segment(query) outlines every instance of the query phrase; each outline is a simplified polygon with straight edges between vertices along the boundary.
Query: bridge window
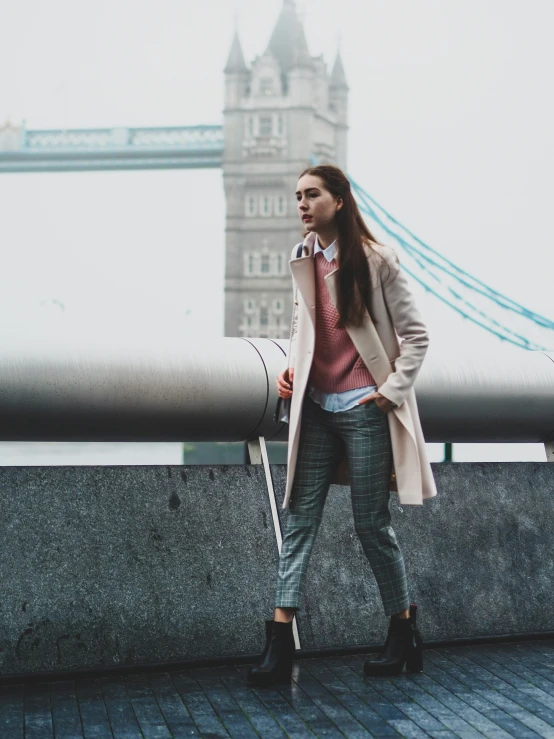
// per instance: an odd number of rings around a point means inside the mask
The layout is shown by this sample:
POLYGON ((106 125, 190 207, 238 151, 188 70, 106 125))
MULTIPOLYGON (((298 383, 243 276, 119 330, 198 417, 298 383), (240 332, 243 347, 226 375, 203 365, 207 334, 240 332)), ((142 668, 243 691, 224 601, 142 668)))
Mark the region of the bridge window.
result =
POLYGON ((260 116, 259 123, 259 136, 264 137, 268 137, 272 135, 273 131, 273 120, 271 116, 260 116))
POLYGON ((250 116, 247 117, 247 135, 251 138, 253 138, 255 134, 255 121, 254 117, 250 115, 250 116))
POLYGON ((267 328, 267 327, 269 323, 269 314, 267 306, 261 306, 260 309, 260 327, 263 328, 267 328))
POLYGON ((286 215, 286 197, 283 195, 278 195, 275 200, 275 211, 276 215, 281 216, 286 215))
POLYGON ((260 79, 260 95, 274 95, 274 80, 270 77, 260 79))
POLYGON ((257 201, 256 197, 252 196, 246 196, 245 209, 246 216, 251 217, 255 216, 257 213, 257 201))
POLYGON ((260 276, 281 275, 286 273, 286 262, 285 257, 281 254, 271 254, 265 251, 261 253, 244 253, 244 274, 251 276, 260 276))
POLYGON ((283 298, 272 300, 270 307, 264 299, 259 302, 252 297, 244 301, 244 311, 241 322, 240 329, 244 336, 265 338, 269 337, 276 338, 286 338, 288 335, 288 322, 283 317, 285 302, 283 298))
POLYGON ((271 215, 271 198, 268 196, 262 196, 260 200, 260 214, 267 217, 271 215))
POLYGON ((286 261, 284 255, 280 254, 272 254, 266 251, 265 244, 262 253, 244 253, 244 275, 259 276, 281 275, 286 272, 286 261))

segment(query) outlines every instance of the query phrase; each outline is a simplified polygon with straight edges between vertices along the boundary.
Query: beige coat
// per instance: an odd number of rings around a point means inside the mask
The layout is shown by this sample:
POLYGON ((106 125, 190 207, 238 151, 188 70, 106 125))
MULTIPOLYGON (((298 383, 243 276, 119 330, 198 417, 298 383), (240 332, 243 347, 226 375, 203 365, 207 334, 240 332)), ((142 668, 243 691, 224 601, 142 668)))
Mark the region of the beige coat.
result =
MULTIPOLYGON (((426 452, 413 386, 427 350, 428 334, 392 247, 373 244, 378 255, 367 247, 368 261, 373 289, 372 296, 372 310, 376 321, 375 326, 367 313, 363 326, 346 328, 350 338, 375 379, 380 393, 398 406, 388 413, 393 453, 395 482, 401 504, 422 504, 423 499, 435 496, 437 491, 426 452)), ((297 247, 293 249, 290 266, 294 282, 298 289, 293 315, 293 330, 288 364, 295 369, 290 414, 287 479, 284 508, 288 507, 294 477, 302 416, 303 399, 307 388, 315 344, 315 305, 316 299, 313 252, 315 236, 312 232, 304 241, 302 256, 296 259, 297 247)), ((333 482, 348 483, 348 462, 345 456, 338 468, 333 482)), ((336 305, 336 269, 324 278, 331 298, 336 305)))

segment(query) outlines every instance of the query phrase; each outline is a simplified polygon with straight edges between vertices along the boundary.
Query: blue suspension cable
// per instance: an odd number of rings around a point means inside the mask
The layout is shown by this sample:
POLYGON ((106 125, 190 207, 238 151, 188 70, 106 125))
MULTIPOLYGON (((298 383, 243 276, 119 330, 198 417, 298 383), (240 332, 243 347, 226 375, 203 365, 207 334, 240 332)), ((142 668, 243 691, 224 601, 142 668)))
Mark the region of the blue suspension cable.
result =
POLYGON ((435 290, 429 286, 410 269, 403 265, 403 269, 417 282, 425 288, 429 292, 458 313, 463 317, 474 323, 502 340, 506 341, 520 348, 538 351, 548 351, 543 347, 523 338, 523 343, 509 338, 466 313, 452 304, 435 290))
POLYGON ((532 321, 542 327, 554 330, 554 322, 526 308, 508 297, 489 287, 484 283, 460 268, 438 252, 426 244, 390 214, 354 181, 350 180, 354 191, 357 196, 367 207, 371 211, 367 214, 376 219, 388 233, 400 242, 403 247, 413 253, 415 251, 430 264, 448 274, 466 287, 479 293, 504 309, 510 310, 532 321), (440 264, 427 254, 423 253, 385 225, 375 212, 375 208, 379 209, 388 219, 411 237, 427 251, 435 255, 446 264, 440 264))
MULTIPOLYGON (((454 290, 451 286, 445 286, 458 302, 462 303, 472 311, 510 335, 517 339, 517 345, 529 345, 528 340, 520 334, 516 333, 487 314, 454 290)), ((437 282, 442 285, 440 278, 433 272, 421 261, 419 252, 415 250, 403 239, 389 230, 387 228, 376 214, 367 210, 365 206, 361 205, 361 210, 369 215, 402 245, 418 265, 421 270, 425 272, 437 282)), ((468 318, 468 314, 460 310, 445 299, 444 300, 447 304, 462 315, 463 317, 468 318)))
MULTIPOLYGON (((389 228, 374 210, 370 203, 374 203, 388 217, 401 228, 405 228, 397 221, 388 215, 386 211, 376 204, 374 200, 355 183, 351 181, 355 193, 359 198, 362 211, 372 218, 393 238, 405 249, 422 270, 441 285, 441 279, 430 270, 423 260, 433 267, 445 272, 466 287, 482 295, 503 308, 511 310, 540 325, 554 328, 554 323, 526 309, 495 291, 490 290, 491 295, 462 279, 455 272, 465 273, 439 254, 442 259, 453 267, 457 271, 453 272, 426 255, 389 228), (497 295, 513 305, 502 304, 496 297, 497 295)), ((407 273, 428 291, 462 316, 501 339, 525 349, 546 350, 545 348, 529 340, 505 326, 468 301, 451 287, 446 286, 455 299, 464 304, 473 312, 499 329, 492 328, 452 303, 436 291, 409 269, 404 266, 407 273)), ((425 247, 427 246, 407 230, 403 229, 425 247)), ((469 278, 482 285, 479 281, 469 275, 469 278)), ((438 253, 427 247, 433 253, 438 253)))

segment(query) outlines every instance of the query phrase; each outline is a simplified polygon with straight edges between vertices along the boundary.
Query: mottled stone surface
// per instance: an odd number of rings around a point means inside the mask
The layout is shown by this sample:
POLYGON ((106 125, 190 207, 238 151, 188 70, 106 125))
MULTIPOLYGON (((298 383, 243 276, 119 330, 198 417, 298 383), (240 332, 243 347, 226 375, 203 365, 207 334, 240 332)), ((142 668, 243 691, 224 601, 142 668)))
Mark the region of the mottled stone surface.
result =
MULTIPOLYGON (((543 463, 457 463, 432 465, 440 494, 422 506, 399 506, 397 495, 392 495, 393 524, 405 558, 412 601, 419 604, 419 624, 427 640, 549 631, 554 630, 554 465, 543 463)), ((378 644, 384 641, 387 623, 373 576, 353 528, 349 488, 331 486, 320 531, 314 548, 305 590, 304 607, 297 617, 302 648, 311 649, 349 645, 378 644)), ((282 501, 284 486, 284 469, 273 468, 277 497, 282 501)))
MULTIPOLYGON (((264 621, 272 613, 277 551, 262 466, 198 467, 64 467, 0 468, 2 587, 0 593, 0 674, 158 662, 256 653, 263 645, 264 621)), ((427 640, 554 630, 552 532, 554 528, 554 466, 543 463, 460 463, 433 465, 440 496, 421 507, 399 507, 393 495, 394 524, 405 555, 413 600, 420 605, 420 624, 427 640)), ((353 528, 348 488, 332 486, 309 570, 304 601, 298 620, 303 649, 381 644, 387 625, 372 575, 353 528)), ((278 499, 283 497, 285 466, 271 467, 278 499)))
POLYGON ((135 467, 68 467, 0 468, 2 586, 0 592, 0 670, 2 674, 123 664, 141 664, 170 660, 258 652, 264 640, 263 618, 271 614, 273 585, 277 564, 277 550, 262 466, 180 467, 135 467))

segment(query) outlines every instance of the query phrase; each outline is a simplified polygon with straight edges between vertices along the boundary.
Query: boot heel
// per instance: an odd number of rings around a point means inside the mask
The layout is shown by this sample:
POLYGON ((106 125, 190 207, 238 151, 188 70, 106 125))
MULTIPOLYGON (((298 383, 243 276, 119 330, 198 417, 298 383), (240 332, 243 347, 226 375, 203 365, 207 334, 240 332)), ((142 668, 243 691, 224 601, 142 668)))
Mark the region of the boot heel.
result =
POLYGON ((406 670, 409 672, 423 672, 423 641, 419 631, 414 622, 413 627, 413 637, 406 655, 406 670))
POLYGON ((292 659, 281 665, 279 669, 275 675, 275 680, 278 682, 282 682, 287 683, 291 681, 293 663, 292 659))
POLYGON ((411 650, 406 659, 406 672, 417 673, 423 672, 423 653, 422 646, 420 645, 411 650))

